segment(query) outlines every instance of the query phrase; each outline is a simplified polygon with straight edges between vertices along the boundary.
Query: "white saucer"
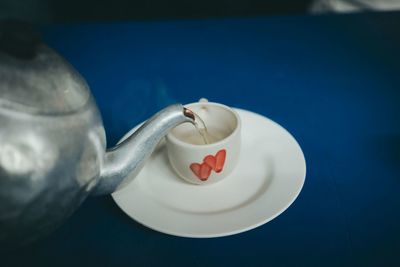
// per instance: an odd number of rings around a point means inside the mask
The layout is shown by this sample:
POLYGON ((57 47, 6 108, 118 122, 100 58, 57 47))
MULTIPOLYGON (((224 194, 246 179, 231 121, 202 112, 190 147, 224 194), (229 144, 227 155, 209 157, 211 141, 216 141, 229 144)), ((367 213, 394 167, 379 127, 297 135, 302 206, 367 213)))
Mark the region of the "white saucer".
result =
POLYGON ((241 155, 239 164, 231 175, 220 182, 212 185, 201 186, 189 184, 178 178, 169 165, 164 143, 160 144, 138 176, 127 186, 111 195, 119 207, 130 217, 143 225, 160 232, 177 236, 203 238, 208 237, 217 237, 235 234, 255 228, 271 220, 280 214, 290 206, 299 194, 305 181, 306 168, 304 156, 300 147, 296 141, 284 128, 272 121, 258 114, 236 108, 242 120, 242 142, 241 155))

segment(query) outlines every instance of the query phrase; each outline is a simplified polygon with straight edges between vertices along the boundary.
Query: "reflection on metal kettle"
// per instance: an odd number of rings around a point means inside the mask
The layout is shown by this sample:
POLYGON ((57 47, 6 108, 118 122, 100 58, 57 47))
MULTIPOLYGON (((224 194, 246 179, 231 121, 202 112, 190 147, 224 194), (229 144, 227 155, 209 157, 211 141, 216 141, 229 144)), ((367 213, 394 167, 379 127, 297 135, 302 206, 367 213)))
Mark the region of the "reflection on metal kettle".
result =
POLYGON ((8 247, 28 243, 54 230, 76 209, 89 194, 110 194, 130 182, 127 177, 133 177, 137 173, 162 137, 172 128, 184 122, 193 122, 194 118, 192 113, 179 104, 170 106, 157 113, 122 143, 106 151, 105 132, 98 109, 85 81, 61 56, 41 42, 25 25, 3 21, 0 25, 0 247, 8 247))

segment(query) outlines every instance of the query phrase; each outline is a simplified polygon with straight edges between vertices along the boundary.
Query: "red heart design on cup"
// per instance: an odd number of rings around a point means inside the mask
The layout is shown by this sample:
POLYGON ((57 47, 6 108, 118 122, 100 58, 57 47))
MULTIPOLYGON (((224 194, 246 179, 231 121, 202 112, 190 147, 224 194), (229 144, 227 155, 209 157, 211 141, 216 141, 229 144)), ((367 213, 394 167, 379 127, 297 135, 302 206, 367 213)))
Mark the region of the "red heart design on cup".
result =
POLYGON ((190 166, 190 168, 193 172, 200 180, 205 181, 208 179, 211 173, 212 169, 208 164, 203 162, 202 164, 196 163, 192 163, 190 166))
POLYGON ((216 159, 216 165, 214 169, 214 171, 218 173, 222 171, 223 169, 226 157, 226 151, 227 150, 223 149, 219 151, 218 151, 215 157, 216 159))
POLYGON ((208 155, 204 158, 203 162, 210 166, 215 172, 216 164, 216 157, 215 157, 212 155, 208 155))
POLYGON ((220 173, 223 169, 226 157, 226 151, 227 150, 223 149, 219 151, 218 151, 215 156, 211 155, 207 155, 203 160, 203 164, 195 163, 190 164, 190 168, 193 172, 200 180, 205 181, 207 180, 210 175, 213 169, 216 173, 220 173))

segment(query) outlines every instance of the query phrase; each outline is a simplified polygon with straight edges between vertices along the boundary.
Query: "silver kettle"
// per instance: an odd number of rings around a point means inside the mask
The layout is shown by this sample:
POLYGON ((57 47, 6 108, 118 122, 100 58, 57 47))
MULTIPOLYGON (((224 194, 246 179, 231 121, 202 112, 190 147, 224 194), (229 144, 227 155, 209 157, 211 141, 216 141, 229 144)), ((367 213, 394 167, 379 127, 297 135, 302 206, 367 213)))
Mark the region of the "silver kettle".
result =
POLYGON ((30 29, 15 23, 2 23, 0 29, 0 246, 5 247, 25 244, 49 233, 62 224, 85 199, 89 195, 98 195, 109 194, 123 187, 137 174, 157 144, 170 129, 184 122, 194 122, 193 113, 179 104, 170 106, 157 113, 128 138, 117 146, 106 150, 105 130, 98 109, 85 81, 71 65, 53 50, 44 44, 30 29))

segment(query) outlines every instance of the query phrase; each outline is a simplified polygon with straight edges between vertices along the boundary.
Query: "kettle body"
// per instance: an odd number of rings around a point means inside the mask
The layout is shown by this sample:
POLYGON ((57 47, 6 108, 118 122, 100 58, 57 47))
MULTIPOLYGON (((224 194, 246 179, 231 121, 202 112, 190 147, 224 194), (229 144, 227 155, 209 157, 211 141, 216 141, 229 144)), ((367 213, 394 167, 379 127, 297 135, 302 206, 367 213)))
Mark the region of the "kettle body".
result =
POLYGON ((194 114, 179 104, 172 105, 162 110, 146 121, 138 130, 117 146, 106 149, 105 131, 99 111, 87 84, 81 75, 63 58, 56 52, 38 39, 23 26, 13 24, 4 26, 0 22, 0 247, 13 247, 31 242, 53 231, 65 221, 89 194, 109 194, 121 188, 130 182, 140 170, 160 140, 174 127, 185 122, 194 123, 194 114))

